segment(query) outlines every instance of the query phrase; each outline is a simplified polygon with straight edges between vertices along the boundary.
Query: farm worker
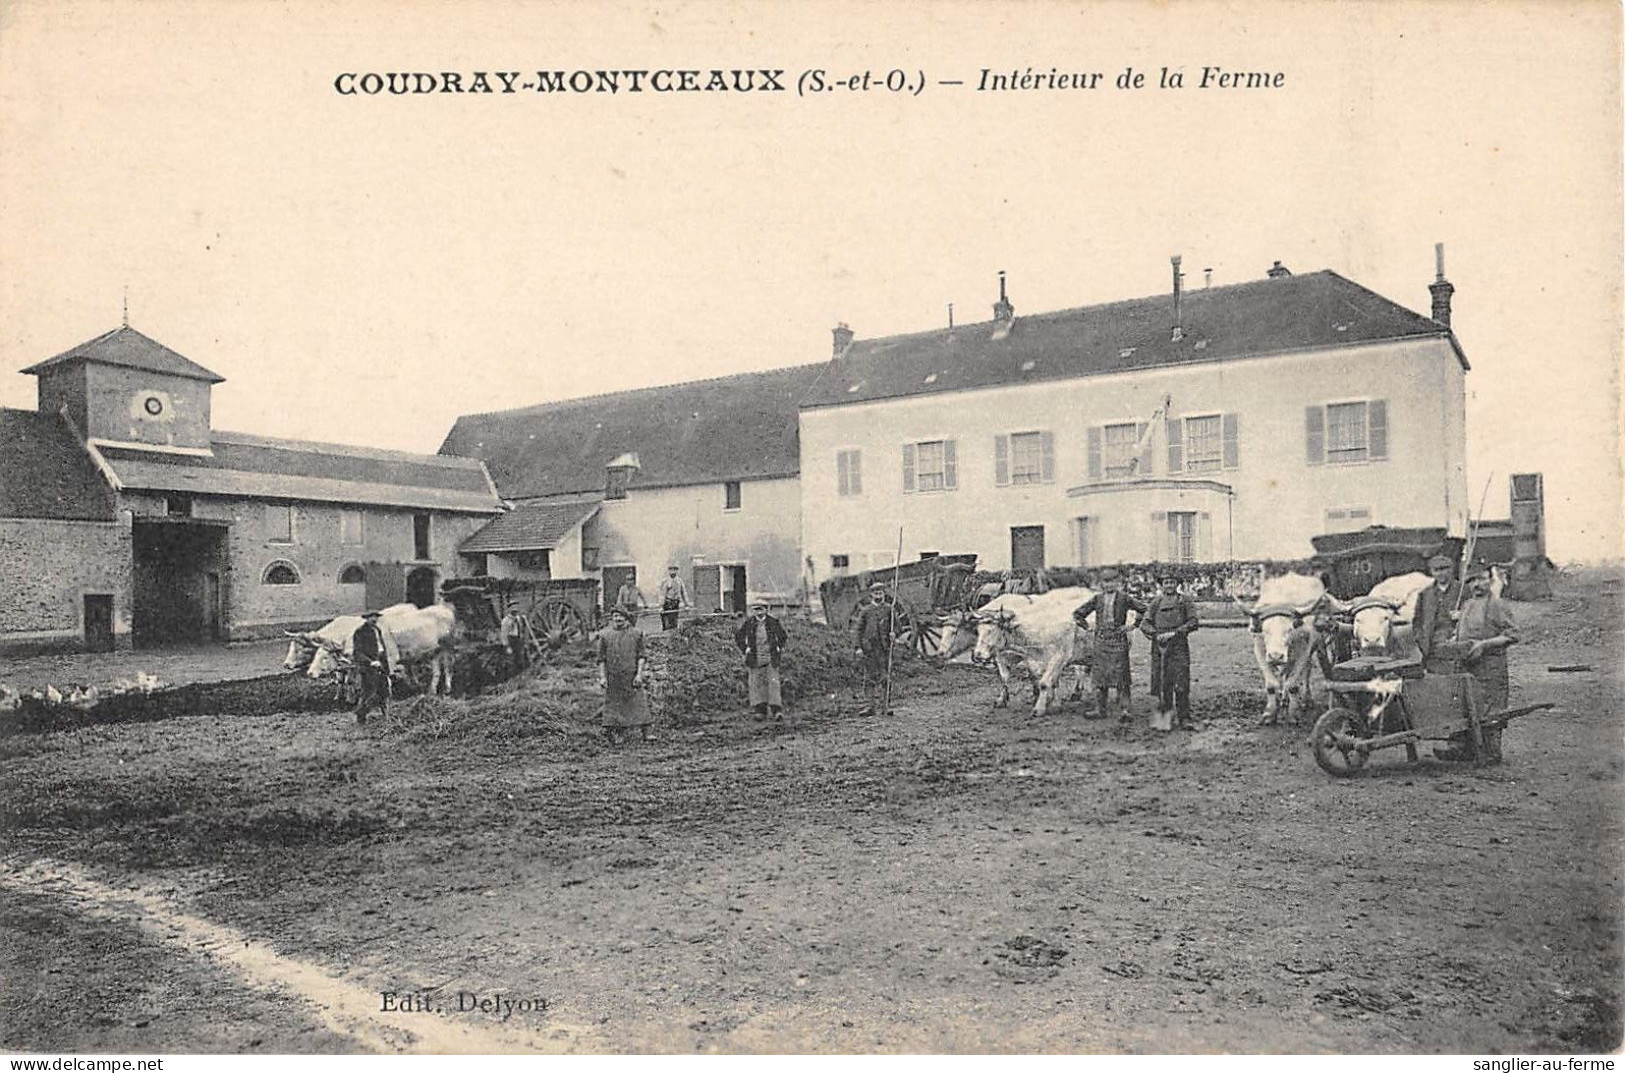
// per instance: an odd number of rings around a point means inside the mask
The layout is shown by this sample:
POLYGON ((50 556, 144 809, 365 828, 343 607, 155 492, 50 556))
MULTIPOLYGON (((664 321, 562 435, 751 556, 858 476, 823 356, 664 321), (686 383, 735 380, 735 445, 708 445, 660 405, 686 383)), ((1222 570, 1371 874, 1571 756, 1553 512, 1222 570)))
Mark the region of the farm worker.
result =
POLYGON ((1094 617, 1094 633, 1091 675, 1096 695, 1097 719, 1108 715, 1110 691, 1116 689, 1120 709, 1119 721, 1127 723, 1131 718, 1130 636, 1127 626, 1127 614, 1132 610, 1143 620, 1148 605, 1122 590, 1122 578, 1118 569, 1106 567, 1100 573, 1100 591, 1071 613, 1077 628, 1088 628, 1088 618, 1094 617))
MULTIPOLYGON (((1454 640, 1469 645, 1462 661, 1478 683, 1482 704, 1481 715, 1502 711, 1508 706, 1510 692, 1506 648, 1518 642, 1517 630, 1511 614, 1503 601, 1490 593, 1490 574, 1488 568, 1478 567, 1468 574, 1467 595, 1461 609, 1454 640)), ((1441 759, 1470 759, 1472 755, 1466 735, 1452 737, 1449 747, 1434 750, 1441 759)), ((1487 759, 1498 761, 1500 757, 1500 729, 1485 729, 1487 759)))
POLYGON ((500 639, 508 654, 511 674, 518 674, 524 669, 528 662, 524 628, 521 615, 515 606, 509 606, 501 619, 500 628, 500 639))
POLYGON ((385 716, 388 717, 389 681, 390 670, 385 642, 379 622, 379 611, 370 610, 364 613, 363 623, 352 635, 353 660, 360 673, 361 683, 355 710, 357 725, 365 724, 368 715, 374 707, 381 707, 385 716))
POLYGON ((1160 577, 1161 592, 1151 600, 1148 611, 1140 620, 1140 628, 1153 642, 1151 654, 1151 688, 1158 701, 1158 713, 1167 713, 1171 708, 1176 710, 1176 728, 1193 729, 1190 708, 1190 655, 1188 635, 1200 626, 1193 602, 1179 591, 1180 578, 1170 571, 1165 571, 1160 577))
POLYGON ((641 686, 644 661, 644 635, 633 628, 633 613, 625 607, 618 605, 610 610, 610 625, 598 635, 598 657, 600 661, 600 684, 605 691, 604 722, 606 736, 613 740, 623 737, 630 728, 637 727, 644 741, 650 740, 649 726, 651 719, 646 696, 641 686))
POLYGON ((680 610, 691 607, 690 598, 677 566, 674 564, 667 567, 667 575, 658 585, 658 593, 661 604, 661 615, 662 629, 668 631, 677 627, 680 610))
POLYGON ((630 576, 619 588, 614 606, 628 610, 631 614, 634 625, 638 615, 646 606, 644 597, 630 576))
POLYGON ((863 689, 865 705, 860 714, 887 714, 886 680, 889 673, 891 651, 896 630, 896 608, 883 582, 875 581, 869 586, 870 602, 860 611, 856 627, 858 654, 862 657, 863 689))
POLYGON ((779 668, 781 655, 787 640, 787 634, 779 620, 769 614, 767 604, 758 600, 751 603, 751 613, 735 631, 734 640, 744 657, 747 671, 749 705, 758 716, 782 719, 782 700, 779 668))
POLYGON ((1460 584, 1454 581, 1454 562, 1448 555, 1437 554, 1428 559, 1428 568, 1434 579, 1434 584, 1419 592, 1414 614, 1413 635, 1427 670, 1434 670, 1435 649, 1454 640, 1458 606, 1462 592, 1460 584))

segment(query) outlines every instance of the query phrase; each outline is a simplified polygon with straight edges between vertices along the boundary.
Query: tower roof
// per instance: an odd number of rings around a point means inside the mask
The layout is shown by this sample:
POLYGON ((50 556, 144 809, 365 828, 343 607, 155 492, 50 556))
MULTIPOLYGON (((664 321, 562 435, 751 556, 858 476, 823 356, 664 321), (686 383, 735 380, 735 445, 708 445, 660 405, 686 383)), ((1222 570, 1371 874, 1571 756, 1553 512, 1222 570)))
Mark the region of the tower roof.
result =
POLYGON ((25 368, 21 372, 37 375, 55 367, 77 362, 103 364, 161 373, 214 383, 220 383, 225 379, 136 330, 126 325, 112 330, 53 357, 25 368))

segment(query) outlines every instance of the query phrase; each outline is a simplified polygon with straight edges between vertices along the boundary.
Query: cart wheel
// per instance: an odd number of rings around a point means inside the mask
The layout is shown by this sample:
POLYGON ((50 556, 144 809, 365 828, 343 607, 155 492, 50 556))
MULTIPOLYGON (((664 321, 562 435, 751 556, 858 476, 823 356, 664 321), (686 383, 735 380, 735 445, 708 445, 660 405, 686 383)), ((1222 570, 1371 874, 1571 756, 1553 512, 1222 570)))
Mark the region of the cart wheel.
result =
POLYGON ((582 639, 587 632, 585 619, 574 605, 564 600, 552 600, 540 606, 538 615, 534 620, 551 647, 560 647, 564 644, 582 639))
POLYGON ((923 659, 937 655, 940 650, 941 625, 935 617, 921 614, 912 618, 904 634, 907 642, 917 655, 923 659))
POLYGON ((1317 720, 1311 733, 1311 743, 1317 764, 1329 774, 1340 777, 1352 775, 1364 765, 1368 754, 1354 747, 1358 724, 1355 715, 1345 708, 1333 706, 1317 720))

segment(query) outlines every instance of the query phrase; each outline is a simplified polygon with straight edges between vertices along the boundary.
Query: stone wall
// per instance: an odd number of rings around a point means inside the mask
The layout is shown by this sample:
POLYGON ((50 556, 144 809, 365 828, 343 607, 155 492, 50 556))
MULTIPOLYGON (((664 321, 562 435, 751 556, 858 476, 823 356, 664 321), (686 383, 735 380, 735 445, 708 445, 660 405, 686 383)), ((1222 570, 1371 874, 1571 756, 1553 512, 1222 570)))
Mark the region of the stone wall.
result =
POLYGON ((93 522, 29 519, 0 519, 0 562, 9 564, 0 583, 0 650, 11 652, 59 649, 84 648, 84 596, 98 594, 112 595, 115 645, 122 648, 130 645, 132 613, 132 576, 131 531, 127 514, 118 522, 93 522))

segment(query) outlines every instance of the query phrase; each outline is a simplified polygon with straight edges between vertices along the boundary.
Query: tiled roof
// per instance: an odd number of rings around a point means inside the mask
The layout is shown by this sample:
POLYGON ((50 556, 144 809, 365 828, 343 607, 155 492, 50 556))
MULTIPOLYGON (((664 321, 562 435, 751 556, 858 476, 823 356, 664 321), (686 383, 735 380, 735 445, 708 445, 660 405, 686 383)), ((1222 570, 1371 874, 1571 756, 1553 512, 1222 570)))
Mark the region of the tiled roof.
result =
POLYGON ((610 394, 459 418, 440 449, 442 454, 484 459, 504 498, 519 499, 603 491, 606 465, 624 454, 636 455, 641 467, 632 478, 631 487, 665 487, 754 478, 791 476, 799 472, 798 404, 825 366, 810 365, 610 394))
POLYGON ((599 510, 600 504, 595 501, 576 501, 563 503, 544 503, 524 504, 492 520, 465 541, 458 550, 465 554, 550 549, 599 510))
POLYGON ((59 415, 0 408, 0 517, 19 518, 109 521, 116 519, 116 497, 71 428, 59 415))
POLYGON ((23 369, 24 373, 37 374, 55 366, 80 361, 108 364, 204 380, 213 383, 222 382, 224 378, 208 370, 132 328, 125 326, 113 330, 46 360, 23 369))
POLYGON ((479 461, 296 440, 275 439, 218 431, 211 434, 213 457, 167 453, 128 447, 100 446, 99 451, 124 487, 239 496, 495 513, 502 507, 479 461))
POLYGON ((1185 292, 1181 302, 1181 338, 1174 340, 1172 294, 1015 318, 1004 338, 995 338, 998 322, 990 321, 930 332, 854 341, 844 356, 830 363, 804 403, 806 407, 832 406, 863 401, 1057 380, 1405 338, 1438 337, 1453 340, 1448 329, 1328 270, 1185 292))

